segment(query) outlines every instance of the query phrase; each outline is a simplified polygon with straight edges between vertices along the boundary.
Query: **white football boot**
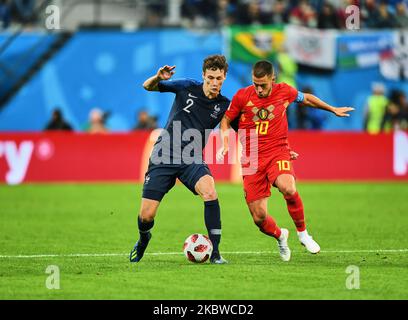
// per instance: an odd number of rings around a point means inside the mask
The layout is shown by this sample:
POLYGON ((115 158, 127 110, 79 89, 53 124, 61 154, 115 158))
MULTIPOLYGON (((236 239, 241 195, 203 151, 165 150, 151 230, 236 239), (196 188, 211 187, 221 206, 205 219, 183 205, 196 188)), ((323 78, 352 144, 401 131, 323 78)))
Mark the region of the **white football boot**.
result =
POLYGON ((281 235, 278 240, 277 238, 278 243, 278 247, 280 256, 283 261, 289 261, 291 257, 291 251, 288 245, 288 242, 289 232, 287 229, 281 228, 281 235))
POLYGON ((315 254, 319 253, 320 251, 320 247, 316 241, 308 234, 306 230, 302 232, 297 232, 299 239, 299 240, 301 243, 310 253, 315 254))

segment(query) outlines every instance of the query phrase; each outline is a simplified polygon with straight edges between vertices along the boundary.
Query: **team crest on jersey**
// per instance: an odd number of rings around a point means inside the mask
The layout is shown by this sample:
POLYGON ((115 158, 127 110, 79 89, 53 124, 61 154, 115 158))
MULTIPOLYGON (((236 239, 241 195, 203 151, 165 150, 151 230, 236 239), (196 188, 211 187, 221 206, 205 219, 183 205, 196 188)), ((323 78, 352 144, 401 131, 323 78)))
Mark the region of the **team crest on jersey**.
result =
POLYGON ((221 110, 219 106, 218 105, 217 103, 214 107, 214 111, 213 112, 210 116, 214 118, 215 119, 217 119, 218 115, 221 110))
POLYGON ((266 120, 269 114, 269 113, 270 112, 265 109, 261 109, 257 112, 259 113, 257 114, 260 119, 262 120, 266 120))
POLYGON ((271 120, 275 117, 272 112, 276 108, 272 105, 271 105, 266 108, 260 108, 262 109, 255 108, 257 107, 252 108, 252 112, 254 113, 253 121, 264 120, 271 120))

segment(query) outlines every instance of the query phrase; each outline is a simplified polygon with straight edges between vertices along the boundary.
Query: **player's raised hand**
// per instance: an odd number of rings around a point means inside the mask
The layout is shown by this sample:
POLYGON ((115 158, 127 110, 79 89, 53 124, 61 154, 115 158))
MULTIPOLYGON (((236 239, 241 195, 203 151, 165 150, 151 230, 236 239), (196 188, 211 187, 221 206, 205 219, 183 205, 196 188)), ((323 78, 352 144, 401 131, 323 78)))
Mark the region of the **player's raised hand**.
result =
POLYGON ((168 80, 172 77, 175 72, 174 70, 176 66, 171 66, 165 65, 159 69, 157 73, 157 77, 161 80, 168 80))
POLYGON ((336 116, 341 117, 348 117, 351 115, 347 112, 355 110, 354 108, 350 107, 340 107, 338 108, 334 108, 333 112, 334 112, 336 116))

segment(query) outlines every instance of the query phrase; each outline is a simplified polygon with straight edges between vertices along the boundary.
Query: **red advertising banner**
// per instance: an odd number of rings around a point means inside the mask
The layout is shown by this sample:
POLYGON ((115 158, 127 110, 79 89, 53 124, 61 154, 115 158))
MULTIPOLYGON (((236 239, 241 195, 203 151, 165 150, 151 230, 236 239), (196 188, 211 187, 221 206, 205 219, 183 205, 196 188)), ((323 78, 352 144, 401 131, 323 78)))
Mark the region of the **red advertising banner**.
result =
POLYGON ((393 134, 384 134, 372 135, 364 133, 354 132, 316 132, 307 131, 303 132, 290 132, 289 139, 291 143, 291 148, 300 154, 299 158, 294 163, 295 170, 299 179, 316 180, 408 180, 408 136, 406 132, 397 132, 393 134))
MULTIPOLYGON (((0 183, 17 184, 32 182, 64 182, 77 181, 82 182, 123 181, 142 182, 151 150, 155 140, 147 130, 132 133, 120 134, 94 135, 79 133, 0 133, 0 183)), ((391 134, 370 135, 363 133, 292 131, 289 136, 292 149, 300 154, 299 159, 294 162, 295 170, 299 180, 408 180, 408 134, 404 131, 391 134)), ((240 181, 239 172, 239 164, 232 165, 228 164, 209 164, 216 181, 240 181)), ((215 154, 215 145, 211 147, 215 154)))

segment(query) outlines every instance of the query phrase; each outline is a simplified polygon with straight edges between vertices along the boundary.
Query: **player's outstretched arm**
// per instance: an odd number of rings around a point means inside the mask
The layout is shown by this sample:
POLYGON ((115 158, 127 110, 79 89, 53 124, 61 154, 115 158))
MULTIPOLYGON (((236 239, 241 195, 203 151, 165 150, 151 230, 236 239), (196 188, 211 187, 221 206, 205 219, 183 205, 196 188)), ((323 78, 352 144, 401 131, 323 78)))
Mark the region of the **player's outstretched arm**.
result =
POLYGON ((148 91, 159 91, 158 84, 160 81, 164 80, 168 80, 172 77, 175 72, 175 70, 174 72, 175 66, 171 66, 165 65, 159 69, 155 75, 147 79, 143 84, 144 89, 148 91))
POLYGON ((311 94, 305 93, 303 103, 304 105, 328 111, 334 113, 336 116, 341 117, 349 117, 350 115, 348 112, 355 110, 351 107, 334 107, 328 104, 317 97, 311 94))

